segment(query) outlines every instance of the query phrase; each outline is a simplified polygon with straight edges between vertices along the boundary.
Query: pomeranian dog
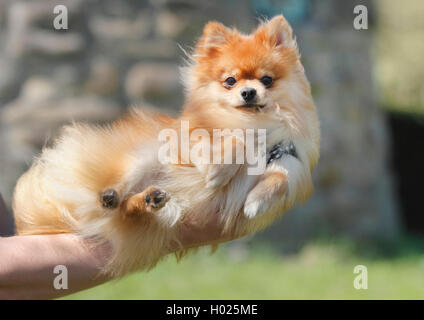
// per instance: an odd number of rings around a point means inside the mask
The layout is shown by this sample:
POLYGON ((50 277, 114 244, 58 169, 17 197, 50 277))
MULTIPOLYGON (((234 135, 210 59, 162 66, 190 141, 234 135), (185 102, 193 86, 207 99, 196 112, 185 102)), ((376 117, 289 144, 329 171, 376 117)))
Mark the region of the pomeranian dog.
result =
MULTIPOLYGON (((231 239, 261 230, 295 203, 306 200, 312 191, 311 172, 319 157, 320 134, 318 117, 291 28, 282 15, 261 23, 251 35, 245 35, 216 22, 207 23, 187 65, 182 70, 186 91, 186 102, 180 117, 176 120, 163 115, 135 110, 124 118, 108 126, 97 126, 78 124, 67 126, 52 147, 46 147, 30 168, 19 180, 15 189, 13 205, 18 234, 22 235, 63 233, 74 233, 110 244, 113 253, 104 271, 117 276, 140 269, 151 269, 178 241, 178 229, 188 218, 206 222, 218 218, 223 233, 231 239), (183 120, 189 122, 190 130, 201 129, 211 134, 217 129, 264 129, 266 133, 266 166, 262 174, 249 174, 247 163, 193 162, 180 151, 177 164, 159 160, 159 155, 162 144, 158 138, 163 129, 174 129, 178 134, 178 142, 184 143, 181 132, 183 120)), ((212 145, 213 154, 221 158, 223 148, 230 145, 231 151, 240 145, 246 149, 240 140, 232 139, 220 145, 212 145)), ((254 140, 258 142, 258 134, 255 130, 254 140)), ((189 149, 196 145, 190 140, 189 149)))

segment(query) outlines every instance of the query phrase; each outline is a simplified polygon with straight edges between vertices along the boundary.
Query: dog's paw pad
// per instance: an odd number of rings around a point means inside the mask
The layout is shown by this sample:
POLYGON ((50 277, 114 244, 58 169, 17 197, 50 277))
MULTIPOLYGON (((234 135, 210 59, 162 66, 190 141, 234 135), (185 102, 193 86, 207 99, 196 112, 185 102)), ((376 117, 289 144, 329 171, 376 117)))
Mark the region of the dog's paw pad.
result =
POLYGON ((150 207, 155 210, 162 208, 168 201, 170 197, 166 191, 160 188, 156 187, 151 187, 147 192, 146 196, 145 197, 145 202, 147 207, 150 207))
POLYGON ((100 194, 100 200, 103 207, 108 209, 112 209, 117 208, 120 202, 118 193, 117 192, 115 189, 107 189, 100 194))

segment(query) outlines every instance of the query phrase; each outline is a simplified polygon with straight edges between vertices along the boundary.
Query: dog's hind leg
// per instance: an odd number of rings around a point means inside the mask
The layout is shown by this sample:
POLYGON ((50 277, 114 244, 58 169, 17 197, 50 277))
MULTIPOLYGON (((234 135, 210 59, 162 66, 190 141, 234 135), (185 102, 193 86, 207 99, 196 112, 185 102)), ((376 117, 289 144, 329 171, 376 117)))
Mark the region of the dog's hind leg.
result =
POLYGON ((154 186, 148 186, 145 190, 130 197, 122 202, 120 206, 120 213, 123 218, 133 217, 145 214, 154 213, 161 209, 167 203, 170 198, 167 192, 161 188, 154 186))

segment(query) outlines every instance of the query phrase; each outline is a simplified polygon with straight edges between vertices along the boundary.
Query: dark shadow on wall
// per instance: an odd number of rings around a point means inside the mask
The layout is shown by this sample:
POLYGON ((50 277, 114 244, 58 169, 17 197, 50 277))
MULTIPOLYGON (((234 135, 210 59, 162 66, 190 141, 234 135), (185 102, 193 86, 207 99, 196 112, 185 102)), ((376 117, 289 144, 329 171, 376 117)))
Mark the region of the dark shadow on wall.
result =
POLYGON ((406 230, 417 235, 424 236, 423 188, 424 174, 424 116, 413 115, 395 112, 389 112, 388 116, 392 139, 392 151, 391 163, 397 182, 397 192, 399 196, 402 215, 401 218, 406 230))

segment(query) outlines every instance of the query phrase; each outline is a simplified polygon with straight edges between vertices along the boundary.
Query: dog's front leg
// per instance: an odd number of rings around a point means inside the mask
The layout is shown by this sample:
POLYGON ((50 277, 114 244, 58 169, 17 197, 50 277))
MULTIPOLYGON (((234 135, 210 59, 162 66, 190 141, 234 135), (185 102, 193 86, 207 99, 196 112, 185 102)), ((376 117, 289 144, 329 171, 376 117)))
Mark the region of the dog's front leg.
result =
POLYGON ((255 186, 248 194, 244 206, 244 212, 245 216, 249 218, 253 218, 262 214, 269 210, 272 206, 276 204, 284 198, 288 188, 288 180, 287 175, 281 172, 277 172, 269 171, 271 172, 266 172, 259 182, 255 186))
POLYGON ((300 158, 298 151, 293 143, 279 143, 270 150, 268 160, 268 166, 265 173, 258 182, 248 194, 244 206, 244 214, 249 218, 253 218, 266 212, 273 207, 278 206, 282 208, 293 205, 296 201, 303 201, 307 199, 312 190, 312 183, 310 171, 309 169, 300 158))
POLYGON ((233 177, 237 174, 244 162, 245 158, 245 144, 238 139, 224 139, 224 143, 218 147, 214 146, 212 149, 212 158, 210 163, 197 165, 197 168, 205 175, 206 185, 209 188, 215 188, 222 187, 228 184, 233 177))

